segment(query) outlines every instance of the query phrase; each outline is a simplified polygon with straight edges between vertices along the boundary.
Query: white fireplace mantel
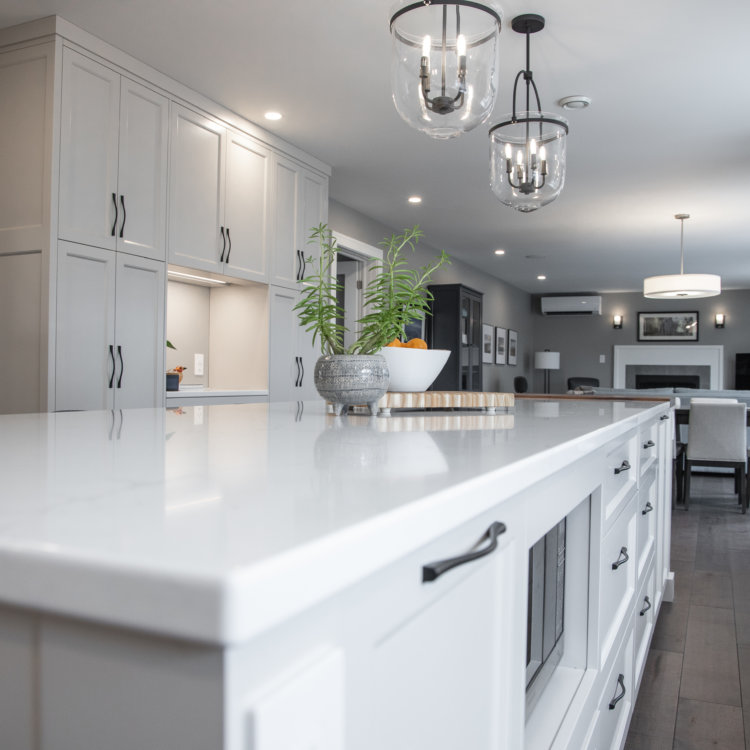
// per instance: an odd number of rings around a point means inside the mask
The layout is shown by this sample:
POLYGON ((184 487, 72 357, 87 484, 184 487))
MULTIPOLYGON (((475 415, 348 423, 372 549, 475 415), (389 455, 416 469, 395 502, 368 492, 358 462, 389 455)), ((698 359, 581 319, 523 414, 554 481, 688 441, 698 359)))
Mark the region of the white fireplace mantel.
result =
POLYGON ((626 388, 626 366, 631 365, 679 365, 710 366, 710 389, 723 389, 723 346, 695 345, 669 345, 647 344, 645 345, 615 346, 613 361, 613 388, 626 388))

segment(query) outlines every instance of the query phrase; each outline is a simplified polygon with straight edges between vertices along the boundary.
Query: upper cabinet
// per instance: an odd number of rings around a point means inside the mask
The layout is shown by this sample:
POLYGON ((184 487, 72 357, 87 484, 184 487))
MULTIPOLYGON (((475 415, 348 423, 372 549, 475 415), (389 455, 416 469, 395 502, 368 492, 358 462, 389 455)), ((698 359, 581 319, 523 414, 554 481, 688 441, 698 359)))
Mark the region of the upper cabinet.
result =
POLYGON ((277 155, 274 161, 273 216, 273 236, 271 258, 271 283, 295 289, 299 288, 299 282, 311 273, 310 258, 319 258, 320 250, 316 244, 308 244, 311 230, 318 225, 327 221, 328 193, 328 178, 291 160, 277 155))
POLYGON ((209 118, 175 104, 171 116, 171 172, 169 198, 169 261, 175 264, 265 283, 268 279, 267 260, 269 212, 269 187, 271 152, 256 141, 209 118))
POLYGON ((65 48, 63 52, 63 71, 60 156, 59 238, 159 260, 165 260, 168 120, 168 99, 73 50, 65 48))

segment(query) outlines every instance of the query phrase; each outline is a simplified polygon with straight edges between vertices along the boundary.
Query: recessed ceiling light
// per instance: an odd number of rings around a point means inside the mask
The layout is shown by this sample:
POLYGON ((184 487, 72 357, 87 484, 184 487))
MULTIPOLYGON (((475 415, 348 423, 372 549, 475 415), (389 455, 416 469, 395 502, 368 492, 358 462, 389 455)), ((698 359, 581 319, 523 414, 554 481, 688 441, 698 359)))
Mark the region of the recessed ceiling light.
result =
POLYGON ((421 196, 416 195, 413 195, 408 198, 408 202, 412 204, 419 204, 423 201, 422 200, 421 196))
POLYGON ((494 252, 494 254, 501 256, 505 254, 505 250, 501 249, 496 249, 494 252))
POLYGON ((571 96, 564 97, 558 100, 558 104, 564 109, 569 110, 578 110, 588 108, 592 102, 591 98, 581 95, 573 95, 571 96))
POLYGON ((268 111, 264 115, 267 120, 276 121, 282 119, 282 114, 278 112, 274 111, 268 111))
POLYGON ((547 277, 544 275, 538 275, 537 278, 539 280, 546 280, 547 277))

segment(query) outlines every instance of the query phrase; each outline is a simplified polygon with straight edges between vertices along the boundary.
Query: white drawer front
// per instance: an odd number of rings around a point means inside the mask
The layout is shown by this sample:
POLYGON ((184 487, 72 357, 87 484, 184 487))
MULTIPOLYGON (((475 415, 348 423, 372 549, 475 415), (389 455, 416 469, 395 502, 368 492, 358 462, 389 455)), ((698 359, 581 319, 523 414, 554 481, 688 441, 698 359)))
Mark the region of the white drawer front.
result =
POLYGON ((642 426, 639 433, 639 441, 640 459, 639 464, 641 477, 653 466, 656 464, 658 448, 658 421, 642 426))
POLYGON ((657 494, 657 476, 656 467, 653 467, 646 476, 638 493, 638 502, 636 514, 637 526, 637 558, 638 584, 642 583, 646 564, 654 548, 655 543, 656 523, 659 510, 657 494))
POLYGON ((653 555, 646 569, 643 582, 636 597, 635 605, 635 685, 639 682, 647 658, 649 646, 654 626, 655 598, 655 569, 653 555))
POLYGON ((603 485, 604 532, 606 533, 616 517, 621 506, 626 502, 631 491, 636 487, 638 475, 637 436, 634 432, 627 440, 619 442, 610 448, 605 461, 605 475, 603 485))

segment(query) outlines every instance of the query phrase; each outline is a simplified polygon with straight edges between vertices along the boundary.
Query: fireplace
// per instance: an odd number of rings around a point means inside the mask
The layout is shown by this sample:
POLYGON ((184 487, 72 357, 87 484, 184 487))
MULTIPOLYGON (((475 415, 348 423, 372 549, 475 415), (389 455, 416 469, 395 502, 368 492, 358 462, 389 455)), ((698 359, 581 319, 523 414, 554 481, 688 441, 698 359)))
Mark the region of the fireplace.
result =
POLYGON ((698 377, 698 388, 716 390, 724 387, 723 366, 724 355, 722 346, 690 344, 646 344, 631 346, 615 346, 613 361, 613 388, 674 387, 694 387, 692 378, 698 377), (649 376, 647 380, 660 385, 636 385, 636 376, 649 376), (691 377, 691 382, 686 386, 681 380, 685 377, 691 377))
POLYGON ((701 380, 699 374, 635 374, 635 388, 640 389, 663 388, 673 388, 677 387, 697 389, 701 387, 701 380))

